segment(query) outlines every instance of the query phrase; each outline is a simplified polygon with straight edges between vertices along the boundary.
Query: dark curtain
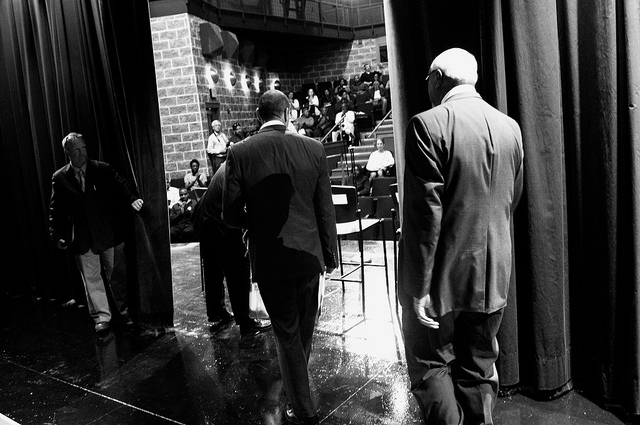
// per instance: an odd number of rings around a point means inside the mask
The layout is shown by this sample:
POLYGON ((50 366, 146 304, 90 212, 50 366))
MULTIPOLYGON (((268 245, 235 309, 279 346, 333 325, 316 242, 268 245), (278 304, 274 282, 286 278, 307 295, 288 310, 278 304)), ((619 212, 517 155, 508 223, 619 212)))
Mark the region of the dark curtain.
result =
POLYGON ((5 240, 12 246, 4 260, 8 278, 2 281, 3 299, 25 295, 46 299, 71 297, 70 282, 77 278, 65 252, 54 248, 48 237, 48 208, 52 173, 66 163, 61 144, 62 137, 72 130, 85 136, 90 157, 111 163, 121 174, 135 182, 145 203, 142 211, 135 215, 129 210, 126 222, 132 308, 143 324, 154 327, 171 325, 173 316, 168 228, 166 207, 163 158, 148 7, 147 0, 132 0, 113 2, 94 0, 44 0, 0 2, 0 79, 0 105, 1 165, 5 187, 15 194, 16 207, 3 208, 3 223, 7 223, 5 240))
POLYGON ((639 345, 640 314, 638 310, 640 277, 638 261, 640 126, 639 106, 640 90, 640 7, 635 0, 544 0, 533 2, 506 0, 427 2, 416 0, 397 2, 384 0, 392 89, 398 173, 402 175, 404 130, 410 116, 430 107, 424 82, 430 61, 440 52, 451 47, 462 47, 473 53, 479 62, 478 90, 487 101, 517 120, 522 128, 525 151, 525 193, 516 213, 515 273, 512 279, 509 303, 499 338, 501 349, 499 364, 501 385, 527 387, 544 396, 557 395, 573 386, 594 395, 624 405, 631 414, 640 414, 639 345))

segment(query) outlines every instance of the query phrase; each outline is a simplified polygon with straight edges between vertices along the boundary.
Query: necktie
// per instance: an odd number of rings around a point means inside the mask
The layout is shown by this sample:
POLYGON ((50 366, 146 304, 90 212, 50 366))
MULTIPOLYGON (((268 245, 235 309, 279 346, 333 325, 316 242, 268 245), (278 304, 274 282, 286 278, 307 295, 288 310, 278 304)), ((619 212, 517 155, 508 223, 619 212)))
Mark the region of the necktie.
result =
POLYGON ((83 192, 85 191, 85 174, 83 170, 81 169, 80 168, 76 174, 76 177, 80 185, 83 192))

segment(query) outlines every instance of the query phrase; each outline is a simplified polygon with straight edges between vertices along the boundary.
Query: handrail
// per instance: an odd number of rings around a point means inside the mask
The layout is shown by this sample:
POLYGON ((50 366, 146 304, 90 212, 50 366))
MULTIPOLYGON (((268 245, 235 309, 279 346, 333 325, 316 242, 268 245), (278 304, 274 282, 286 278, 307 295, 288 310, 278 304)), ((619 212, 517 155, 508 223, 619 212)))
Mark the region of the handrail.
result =
POLYGON ((346 116, 346 114, 343 114, 340 121, 334 125, 328 133, 322 138, 320 142, 323 143, 324 143, 327 138, 332 134, 335 128, 342 124, 346 116))
POLYGON ((376 126, 368 135, 366 138, 370 138, 373 135, 389 116, 391 114, 392 110, 390 109, 387 113, 382 119, 376 126))

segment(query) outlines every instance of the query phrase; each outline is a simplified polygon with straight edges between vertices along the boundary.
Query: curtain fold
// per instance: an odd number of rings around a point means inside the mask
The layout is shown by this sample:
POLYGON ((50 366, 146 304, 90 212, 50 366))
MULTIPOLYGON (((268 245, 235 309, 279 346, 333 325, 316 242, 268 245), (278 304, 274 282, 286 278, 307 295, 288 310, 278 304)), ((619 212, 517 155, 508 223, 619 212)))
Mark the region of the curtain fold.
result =
MULTIPOLYGON (((423 66, 405 50, 415 40, 421 41, 412 55, 423 56, 428 64, 436 54, 452 46, 463 47, 478 57, 480 77, 477 88, 487 101, 516 119, 522 127, 525 152, 525 192, 515 216, 515 275, 500 335, 500 384, 530 388, 542 396, 557 395, 574 385, 588 394, 621 404, 632 414, 640 414, 640 281, 639 237, 640 169, 640 6, 636 0, 544 0, 536 2, 485 0, 472 7, 463 2, 424 2, 413 0, 399 5, 385 1, 385 9, 390 61, 391 82, 400 89, 393 98, 393 111, 399 111, 401 128, 395 128, 396 145, 403 145, 406 121, 416 110, 420 96, 426 96, 423 66), (422 33, 406 28, 416 16, 423 20, 422 33)), ((395 149, 399 165, 403 162, 404 149, 395 149)))
POLYGON ((48 239, 48 209, 52 173, 66 163, 60 140, 71 130, 84 133, 90 157, 109 162, 122 174, 135 181, 145 203, 142 212, 134 217, 130 207, 123 211, 126 222, 132 308, 144 324, 153 327, 171 326, 173 318, 168 222, 164 185, 164 169, 148 5, 146 0, 119 2, 68 0, 35 0, 27 2, 17 1, 0 2, 0 76, 6 84, 0 85, 0 130, 4 181, 11 190, 23 195, 21 208, 3 210, 3 218, 8 224, 8 239, 16 244, 6 260, 9 275, 2 287, 3 296, 30 295, 37 298, 70 298, 74 271, 68 267, 66 252, 55 249, 48 239))

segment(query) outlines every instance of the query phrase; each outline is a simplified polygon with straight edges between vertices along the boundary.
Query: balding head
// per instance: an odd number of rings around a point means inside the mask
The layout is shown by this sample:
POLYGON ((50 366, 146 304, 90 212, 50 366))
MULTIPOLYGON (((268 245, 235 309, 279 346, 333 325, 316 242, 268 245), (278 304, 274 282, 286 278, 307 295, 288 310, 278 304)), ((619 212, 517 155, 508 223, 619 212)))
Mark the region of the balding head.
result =
POLYGON ((443 52, 434 59, 431 65, 427 76, 429 96, 431 101, 434 106, 440 104, 443 98, 453 87, 464 84, 475 85, 478 79, 477 64, 475 57, 464 49, 457 48, 453 48, 443 52))
POLYGON ((287 123, 286 112, 290 104, 288 98, 281 92, 277 90, 269 90, 260 97, 257 110, 258 116, 262 122, 266 122, 270 120, 279 120, 286 124, 287 123))
POLYGON ((478 79, 477 64, 475 57, 464 49, 457 48, 453 48, 443 52, 434 59, 430 67, 429 72, 430 73, 437 69, 441 70, 444 75, 458 82, 458 84, 468 84, 475 85, 478 79))

